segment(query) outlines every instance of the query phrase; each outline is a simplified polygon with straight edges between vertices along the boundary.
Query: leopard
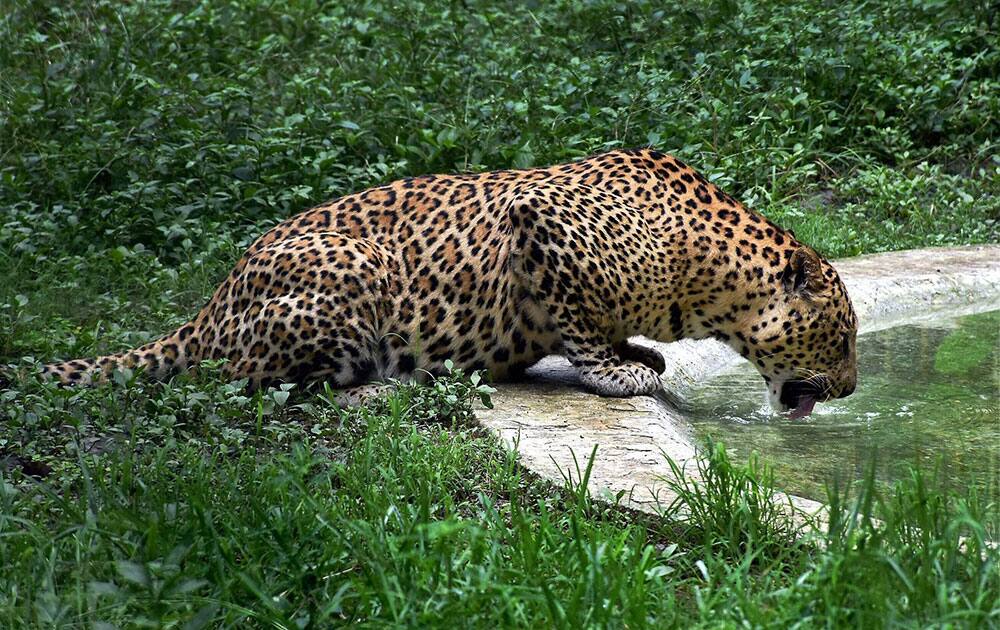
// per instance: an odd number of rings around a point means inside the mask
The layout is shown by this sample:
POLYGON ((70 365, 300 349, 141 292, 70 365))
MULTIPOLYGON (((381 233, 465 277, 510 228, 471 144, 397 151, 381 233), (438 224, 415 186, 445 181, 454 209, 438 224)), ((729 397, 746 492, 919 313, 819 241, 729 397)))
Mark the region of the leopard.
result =
POLYGON ((797 417, 808 415, 816 403, 851 395, 857 384, 856 343, 858 320, 847 291, 834 266, 790 232, 738 201, 675 156, 647 147, 615 150, 548 167, 408 177, 319 204, 272 227, 251 244, 202 309, 191 320, 157 340, 119 354, 47 363, 41 372, 64 385, 89 385, 107 380, 116 370, 131 369, 160 380, 208 361, 219 361, 224 377, 259 387, 281 382, 326 383, 352 405, 393 383, 433 378, 456 367, 486 373, 495 383, 524 378, 525 370, 548 355, 563 355, 572 364, 583 388, 605 397, 651 396, 663 387, 664 357, 640 338, 667 343, 682 339, 717 339, 751 362, 763 378, 770 407, 797 417))

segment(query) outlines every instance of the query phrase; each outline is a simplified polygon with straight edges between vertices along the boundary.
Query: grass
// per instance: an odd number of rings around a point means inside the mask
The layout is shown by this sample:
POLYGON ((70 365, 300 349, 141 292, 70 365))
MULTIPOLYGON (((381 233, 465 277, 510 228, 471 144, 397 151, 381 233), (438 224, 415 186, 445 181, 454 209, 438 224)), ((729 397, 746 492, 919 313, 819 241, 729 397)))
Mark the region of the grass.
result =
POLYGON ((801 537, 798 527, 771 505, 771 473, 757 465, 739 466, 728 460, 722 447, 710 447, 700 465, 705 486, 674 483, 692 517, 685 528, 592 500, 580 485, 550 486, 520 468, 514 455, 469 421, 475 386, 458 372, 428 388, 407 387, 377 408, 347 414, 315 397, 294 406, 273 406, 262 424, 222 422, 211 412, 180 414, 193 406, 174 393, 185 385, 158 386, 135 381, 88 391, 88 401, 152 400, 162 413, 132 415, 118 444, 98 456, 84 451, 85 438, 64 431, 54 438, 70 449, 72 464, 40 481, 5 482, 0 499, 0 621, 4 625, 99 625, 317 627, 330 625, 497 626, 502 627, 816 625, 864 627, 901 624, 991 625, 997 623, 999 553, 984 541, 997 538, 997 506, 939 493, 919 474, 882 497, 868 483, 855 498, 833 491, 831 524, 801 537), (436 415, 455 397, 447 417, 436 415))
MULTIPOLYGON (((18 364, 119 350, 152 338, 191 317, 253 237, 277 221, 319 201, 405 175, 551 164, 614 147, 651 144, 675 154, 830 257, 929 245, 1000 242, 1000 161, 997 149, 1000 77, 996 11, 989 2, 695 2, 665 7, 653 2, 354 2, 153 1, 138 3, 9 1, 0 17, 0 360, 18 364)), ((705 626, 988 626, 1000 624, 997 554, 982 541, 998 537, 997 505, 943 491, 919 473, 893 490, 831 488, 832 522, 801 537, 766 502, 773 480, 764 464, 736 465, 711 446, 701 463, 713 485, 677 488, 694 519, 684 528, 591 500, 577 486, 553 487, 533 477, 469 420, 472 402, 489 393, 462 373, 403 393, 374 409, 346 416, 327 405, 323 393, 270 390, 250 396, 207 371, 156 385, 123 373, 116 384, 84 391, 60 390, 28 378, 0 394, 0 626, 275 626, 380 625, 705 626)))

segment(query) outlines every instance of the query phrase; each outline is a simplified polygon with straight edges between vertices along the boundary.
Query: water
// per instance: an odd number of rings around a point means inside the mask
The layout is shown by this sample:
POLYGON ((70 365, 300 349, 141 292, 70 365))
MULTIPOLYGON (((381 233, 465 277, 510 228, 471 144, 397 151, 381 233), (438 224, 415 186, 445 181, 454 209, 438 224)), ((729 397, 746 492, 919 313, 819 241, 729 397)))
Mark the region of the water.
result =
POLYGON ((971 485, 995 499, 1000 481, 1000 311, 898 327, 861 336, 858 340, 859 381, 856 392, 848 398, 818 404, 812 416, 801 421, 774 414, 765 403, 763 379, 746 363, 712 379, 693 394, 691 417, 698 433, 723 442, 740 461, 754 450, 773 465, 779 485, 787 491, 819 500, 825 499, 824 482, 837 479, 842 483, 862 478, 867 467, 874 461, 877 481, 888 483, 906 474, 910 464, 932 472, 937 465, 940 480, 957 490, 971 485))

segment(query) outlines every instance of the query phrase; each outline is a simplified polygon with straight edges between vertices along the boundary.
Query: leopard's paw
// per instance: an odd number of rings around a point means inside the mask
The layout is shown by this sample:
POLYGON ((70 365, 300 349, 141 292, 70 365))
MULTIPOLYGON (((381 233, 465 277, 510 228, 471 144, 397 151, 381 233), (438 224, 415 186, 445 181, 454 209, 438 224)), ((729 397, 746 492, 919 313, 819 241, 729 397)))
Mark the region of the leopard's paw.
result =
POLYGON ((657 350, 642 345, 631 343, 627 341, 623 341, 613 346, 615 351, 623 361, 632 361, 640 363, 652 369, 658 374, 662 374, 666 368, 665 361, 662 354, 657 350))
POLYGON ((391 393, 397 389, 393 385, 375 383, 371 384, 363 385, 337 390, 335 400, 336 404, 342 408, 354 408, 363 406, 374 399, 391 393))
POLYGON ((588 389, 602 396, 623 397, 642 395, 651 395, 662 387, 658 374, 653 368, 637 363, 625 363, 620 365, 585 370, 581 371, 581 380, 588 389))

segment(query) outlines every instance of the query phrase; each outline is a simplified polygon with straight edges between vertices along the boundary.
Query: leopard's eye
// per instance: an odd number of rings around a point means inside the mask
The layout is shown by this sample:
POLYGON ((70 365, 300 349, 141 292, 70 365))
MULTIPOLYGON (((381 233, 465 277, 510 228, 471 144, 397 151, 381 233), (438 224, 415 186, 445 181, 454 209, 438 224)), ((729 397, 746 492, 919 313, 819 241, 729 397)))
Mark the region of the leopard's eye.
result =
POLYGON ((850 352, 850 337, 846 332, 842 336, 842 353, 845 358, 849 356, 850 352))

